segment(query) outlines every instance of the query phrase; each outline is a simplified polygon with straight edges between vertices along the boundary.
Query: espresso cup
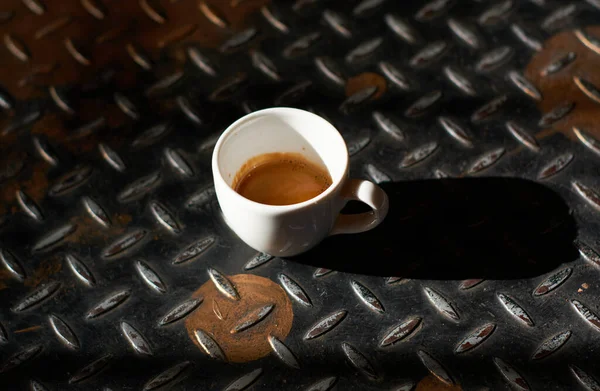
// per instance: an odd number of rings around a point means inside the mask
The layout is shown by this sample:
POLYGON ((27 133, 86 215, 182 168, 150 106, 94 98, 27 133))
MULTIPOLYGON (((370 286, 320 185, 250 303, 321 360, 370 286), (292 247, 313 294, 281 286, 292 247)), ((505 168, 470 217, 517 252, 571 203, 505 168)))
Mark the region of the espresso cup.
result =
POLYGON ((237 120, 224 131, 216 143, 212 157, 212 169, 216 195, 226 223, 245 243, 256 250, 275 256, 293 256, 311 249, 329 235, 359 233, 375 228, 386 216, 389 204, 387 195, 378 185, 366 180, 349 178, 349 154, 345 141, 335 127, 323 118, 310 112, 294 108, 276 107, 253 112, 237 120), (326 168, 333 182, 324 192, 304 202, 288 205, 269 205, 255 202, 242 196, 232 188, 233 179, 242 166, 250 159, 259 155, 275 152, 299 153, 309 160, 326 168), (339 214, 349 200, 361 201, 369 206, 373 211, 357 214, 339 214))

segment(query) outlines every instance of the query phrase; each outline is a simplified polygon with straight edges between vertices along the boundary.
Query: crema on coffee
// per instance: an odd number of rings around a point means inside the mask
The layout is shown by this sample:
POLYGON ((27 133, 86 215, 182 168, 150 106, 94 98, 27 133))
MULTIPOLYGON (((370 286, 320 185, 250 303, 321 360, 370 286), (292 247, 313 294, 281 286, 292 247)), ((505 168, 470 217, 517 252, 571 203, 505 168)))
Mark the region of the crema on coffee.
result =
POLYGON ((235 175, 232 186, 235 191, 246 198, 259 203, 270 205, 287 205, 299 203, 312 199, 326 190, 333 182, 327 169, 312 162, 299 153, 276 153, 263 154, 252 158, 245 163, 235 175))

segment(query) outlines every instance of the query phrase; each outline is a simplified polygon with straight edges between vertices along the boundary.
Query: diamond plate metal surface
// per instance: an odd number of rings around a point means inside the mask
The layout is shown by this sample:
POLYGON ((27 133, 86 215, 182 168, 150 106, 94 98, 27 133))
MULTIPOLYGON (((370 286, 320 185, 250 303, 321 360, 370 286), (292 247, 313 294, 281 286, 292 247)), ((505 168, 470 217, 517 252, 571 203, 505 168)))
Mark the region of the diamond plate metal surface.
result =
POLYGON ((567 390, 599 390, 600 314, 598 276, 600 264, 600 129, 598 125, 600 97, 600 2, 592 0, 273 1, 115 0, 6 0, 0 6, 0 380, 3 390, 210 390, 281 389, 308 390, 567 390), (379 182, 391 197, 390 215, 382 226, 369 234, 330 238, 303 258, 285 259, 257 253, 238 240, 222 220, 212 185, 209 162, 213 145, 226 126, 245 113, 275 105, 302 107, 328 118, 342 133, 350 147, 352 175, 379 182))

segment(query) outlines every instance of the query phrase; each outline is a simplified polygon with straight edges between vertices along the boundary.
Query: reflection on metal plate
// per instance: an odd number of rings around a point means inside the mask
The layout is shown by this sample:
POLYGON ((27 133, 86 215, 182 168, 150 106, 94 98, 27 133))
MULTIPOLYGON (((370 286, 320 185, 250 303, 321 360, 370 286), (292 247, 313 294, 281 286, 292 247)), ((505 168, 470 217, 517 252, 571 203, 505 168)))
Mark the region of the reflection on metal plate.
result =
POLYGON ((6 0, 0 10, 0 262, 0 388, 36 390, 286 390, 418 390, 436 387, 447 390, 600 390, 600 372, 592 356, 599 350, 600 310, 597 285, 600 262, 600 134, 598 110, 600 99, 600 2, 596 0, 392 1, 176 0, 6 0), (389 193, 390 212, 380 231, 329 238, 304 261, 260 253, 246 246, 227 227, 212 184, 211 153, 221 132, 242 114, 275 105, 308 109, 327 118, 348 141, 351 176, 378 182, 389 193), (550 209, 526 184, 538 186, 558 203, 550 209), (358 248, 326 247, 339 239, 358 248), (505 263, 513 265, 505 276, 494 275, 505 263), (254 279, 272 282, 272 286, 242 283, 254 279), (469 220, 467 232, 456 227, 461 220, 469 220), (574 227, 572 236, 560 233, 566 226, 574 227), (444 204, 448 199, 463 201, 462 205, 444 204), (288 333, 273 332, 285 323, 288 333), (481 249, 473 263, 466 258, 481 249))

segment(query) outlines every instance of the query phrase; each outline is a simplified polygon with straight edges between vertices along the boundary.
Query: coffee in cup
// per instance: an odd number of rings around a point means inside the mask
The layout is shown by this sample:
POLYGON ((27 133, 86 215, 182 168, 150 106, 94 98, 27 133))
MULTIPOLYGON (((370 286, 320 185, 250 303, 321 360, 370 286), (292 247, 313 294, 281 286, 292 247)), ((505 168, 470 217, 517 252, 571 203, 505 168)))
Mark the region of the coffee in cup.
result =
POLYGON ((290 153, 275 152, 258 155, 248 160, 235 175, 232 186, 235 191, 246 198, 262 204, 273 205, 288 205, 300 203, 312 199, 326 190, 332 183, 331 177, 326 168, 312 162, 299 153, 290 153))

